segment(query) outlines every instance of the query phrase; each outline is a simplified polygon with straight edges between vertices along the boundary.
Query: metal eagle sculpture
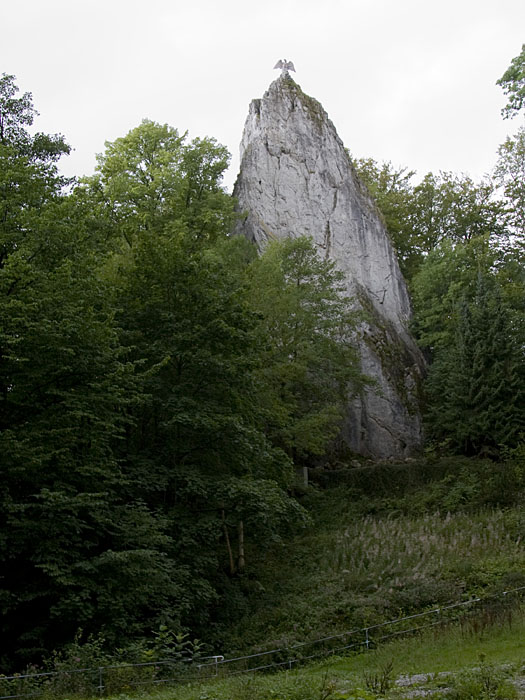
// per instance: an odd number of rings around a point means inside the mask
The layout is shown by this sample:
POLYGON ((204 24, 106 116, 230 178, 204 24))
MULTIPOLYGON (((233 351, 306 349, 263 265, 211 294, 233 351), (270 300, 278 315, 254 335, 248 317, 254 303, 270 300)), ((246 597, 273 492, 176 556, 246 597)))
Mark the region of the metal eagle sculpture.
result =
POLYGON ((296 73, 295 68, 293 62, 283 59, 278 61, 274 67, 274 69, 281 69, 282 73, 286 73, 290 70, 296 73))

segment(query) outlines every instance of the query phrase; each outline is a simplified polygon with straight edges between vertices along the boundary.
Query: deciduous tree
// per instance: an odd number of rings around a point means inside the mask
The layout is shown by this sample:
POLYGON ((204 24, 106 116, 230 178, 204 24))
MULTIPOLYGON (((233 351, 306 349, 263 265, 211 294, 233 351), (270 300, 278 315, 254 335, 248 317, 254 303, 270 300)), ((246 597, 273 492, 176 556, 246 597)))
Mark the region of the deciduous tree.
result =
POLYGON ((274 442, 300 461, 312 455, 322 455, 339 430, 344 411, 350 396, 361 389, 366 381, 360 372, 355 346, 356 317, 342 287, 342 276, 331 261, 321 259, 307 237, 270 243, 260 258, 253 262, 250 272, 250 297, 252 306, 261 317, 259 345, 262 353, 262 364, 257 373, 263 405, 266 411, 268 430, 274 442))
POLYGON ((510 65, 496 84, 502 87, 504 93, 508 98, 508 103, 502 110, 502 114, 504 118, 514 117, 523 107, 525 103, 525 44, 523 44, 521 53, 513 58, 510 65))
POLYGON ((521 127, 514 137, 508 137, 498 150, 499 157, 495 168, 494 175, 497 183, 502 189, 507 201, 509 222, 512 230, 515 235, 515 241, 523 247, 525 236, 525 127, 521 127))
POLYGON ((65 196, 55 160, 69 149, 60 137, 31 136, 25 129, 35 115, 29 94, 17 100, 13 78, 4 76, 2 87, 2 140, 0 144, 2 203, 0 227, 0 443, 2 480, 0 557, 2 576, 0 581, 2 657, 4 669, 16 660, 17 667, 71 638, 80 624, 88 631, 104 631, 114 642, 122 631, 141 633, 161 611, 174 606, 181 594, 180 575, 166 554, 170 540, 163 523, 143 502, 138 490, 128 501, 118 447, 125 433, 130 403, 139 399, 135 376, 115 324, 111 289, 101 274, 101 265, 107 253, 98 229, 92 230, 84 201, 65 196), (143 568, 150 568, 145 582, 143 568))
POLYGON ((389 162, 378 166, 372 159, 356 161, 357 172, 368 187, 385 219, 386 226, 396 250, 402 271, 410 286, 426 256, 443 241, 448 240, 453 244, 466 242, 485 234, 500 239, 505 238, 508 232, 508 220, 504 205, 495 196, 495 184, 488 179, 476 184, 469 176, 443 172, 438 175, 429 172, 416 186, 411 181, 415 173, 404 168, 395 170, 389 162))

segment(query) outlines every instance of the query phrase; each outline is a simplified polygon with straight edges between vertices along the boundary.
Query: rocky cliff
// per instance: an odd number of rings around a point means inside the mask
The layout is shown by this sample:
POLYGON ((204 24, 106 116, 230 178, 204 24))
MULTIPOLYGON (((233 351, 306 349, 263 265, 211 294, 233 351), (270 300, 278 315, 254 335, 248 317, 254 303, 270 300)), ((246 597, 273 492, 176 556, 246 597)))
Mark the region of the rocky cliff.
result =
POLYGON ((236 229, 262 248, 269 238, 311 236, 322 255, 332 258, 345 274, 348 293, 366 313, 367 321, 362 325, 358 341, 363 371, 376 379, 377 387, 350 403, 342 435, 347 444, 356 452, 378 458, 406 456, 420 443, 421 430, 417 393, 423 362, 408 329, 411 312, 408 294, 396 257, 377 208, 357 177, 349 156, 322 106, 304 93, 286 72, 272 83, 262 99, 252 100, 241 144, 241 166, 234 193, 245 216, 236 229))

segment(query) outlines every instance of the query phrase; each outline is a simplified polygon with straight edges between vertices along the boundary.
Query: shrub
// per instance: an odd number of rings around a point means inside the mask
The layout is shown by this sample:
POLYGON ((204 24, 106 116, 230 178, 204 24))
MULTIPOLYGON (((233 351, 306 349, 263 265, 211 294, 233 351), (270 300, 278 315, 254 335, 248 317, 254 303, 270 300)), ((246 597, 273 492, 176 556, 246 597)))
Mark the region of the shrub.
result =
POLYGON ((504 670, 486 662, 482 654, 479 668, 469 670, 459 674, 453 679, 453 686, 449 695, 450 700, 514 700, 517 696, 517 691, 514 685, 509 681, 508 674, 504 670))

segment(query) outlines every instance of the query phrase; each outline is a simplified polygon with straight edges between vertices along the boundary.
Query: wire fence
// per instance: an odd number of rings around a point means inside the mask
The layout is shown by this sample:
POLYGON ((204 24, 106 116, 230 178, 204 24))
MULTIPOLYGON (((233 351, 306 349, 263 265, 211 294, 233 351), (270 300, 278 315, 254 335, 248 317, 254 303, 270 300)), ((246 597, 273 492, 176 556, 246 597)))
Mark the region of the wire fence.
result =
POLYGON ((86 697, 110 695, 138 688, 206 680, 220 676, 233 676, 264 671, 291 669, 300 664, 329 656, 363 652, 374 648, 388 640, 456 622, 463 624, 472 623, 475 630, 477 620, 481 624, 489 624, 510 611, 525 592, 525 585, 510 590, 434 608, 427 611, 336 634, 283 646, 247 655, 228 658, 222 655, 209 656, 190 663, 184 663, 176 659, 164 659, 151 662, 107 665, 94 668, 77 668, 35 673, 16 674, 11 676, 0 675, 0 700, 9 700, 46 695, 74 695, 86 697))

